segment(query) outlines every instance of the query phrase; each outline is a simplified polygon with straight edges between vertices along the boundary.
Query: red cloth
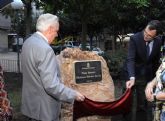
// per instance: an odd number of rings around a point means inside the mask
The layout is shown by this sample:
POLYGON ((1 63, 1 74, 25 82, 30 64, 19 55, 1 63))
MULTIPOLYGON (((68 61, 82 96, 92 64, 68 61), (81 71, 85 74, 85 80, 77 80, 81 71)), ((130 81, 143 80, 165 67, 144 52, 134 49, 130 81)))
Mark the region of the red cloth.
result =
POLYGON ((82 102, 75 101, 73 109, 73 121, 76 121, 78 118, 86 116, 98 115, 103 116, 110 116, 120 114, 128 113, 130 111, 131 107, 132 98, 131 97, 131 89, 127 89, 125 93, 122 96, 122 97, 117 100, 116 100, 112 102, 103 102, 93 101, 87 98, 82 102))

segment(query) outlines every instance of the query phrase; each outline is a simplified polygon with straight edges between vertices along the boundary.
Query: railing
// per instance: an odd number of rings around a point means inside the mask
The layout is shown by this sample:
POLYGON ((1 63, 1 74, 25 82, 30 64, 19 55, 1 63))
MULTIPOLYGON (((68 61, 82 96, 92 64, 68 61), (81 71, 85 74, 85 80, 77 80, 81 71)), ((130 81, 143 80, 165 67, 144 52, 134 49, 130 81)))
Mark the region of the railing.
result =
POLYGON ((17 65, 18 61, 16 60, 2 59, 0 59, 0 64, 2 67, 4 72, 16 72, 16 73, 20 71, 18 70, 22 71, 21 70, 21 66, 20 69, 19 69, 18 68, 18 63, 17 65))

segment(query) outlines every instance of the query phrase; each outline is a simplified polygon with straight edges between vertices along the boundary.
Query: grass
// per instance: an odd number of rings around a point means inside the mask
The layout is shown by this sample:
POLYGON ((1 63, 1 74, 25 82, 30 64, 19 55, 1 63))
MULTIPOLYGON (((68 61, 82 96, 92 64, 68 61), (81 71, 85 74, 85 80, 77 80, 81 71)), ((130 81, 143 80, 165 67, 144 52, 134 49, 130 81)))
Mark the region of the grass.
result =
POLYGON ((8 95, 9 99, 12 99, 11 102, 12 100, 11 104, 15 111, 18 112, 20 111, 21 97, 21 91, 14 91, 12 92, 8 92, 8 95))
POLYGON ((13 108, 13 121, 25 121, 24 118, 25 118, 21 113, 20 109, 21 103, 21 94, 22 78, 22 74, 14 73, 4 72, 4 76, 5 88, 6 92, 7 90, 8 96, 8 97, 11 103, 11 107, 13 108))

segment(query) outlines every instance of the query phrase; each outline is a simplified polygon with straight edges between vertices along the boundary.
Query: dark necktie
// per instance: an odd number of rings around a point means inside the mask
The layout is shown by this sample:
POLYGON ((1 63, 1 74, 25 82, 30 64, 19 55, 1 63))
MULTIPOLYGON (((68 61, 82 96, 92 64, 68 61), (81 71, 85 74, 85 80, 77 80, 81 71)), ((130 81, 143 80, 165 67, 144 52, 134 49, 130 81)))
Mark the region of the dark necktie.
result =
POLYGON ((150 47, 149 46, 150 42, 147 42, 146 46, 146 50, 147 60, 150 54, 150 47))

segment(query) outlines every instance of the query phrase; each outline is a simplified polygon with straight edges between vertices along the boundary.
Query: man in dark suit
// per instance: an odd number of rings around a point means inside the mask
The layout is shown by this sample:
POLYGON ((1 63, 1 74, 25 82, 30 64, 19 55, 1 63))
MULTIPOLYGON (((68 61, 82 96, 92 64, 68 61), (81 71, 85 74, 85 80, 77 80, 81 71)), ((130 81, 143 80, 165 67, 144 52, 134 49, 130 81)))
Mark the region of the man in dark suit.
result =
POLYGON ((151 81, 155 76, 155 73, 159 66, 159 61, 161 53, 160 52, 161 44, 161 40, 159 36, 158 35, 160 34, 161 30, 161 24, 158 20, 154 20, 149 22, 143 31, 137 33, 130 37, 129 47, 128 52, 127 58, 125 66, 125 69, 127 73, 127 77, 126 88, 131 88, 133 85, 134 87, 133 89, 135 97, 133 99, 133 106, 135 106, 134 110, 132 113, 133 116, 132 117, 131 121, 135 121, 136 117, 136 111, 144 111, 144 113, 146 113, 146 117, 145 121, 150 121, 152 120, 148 118, 151 117, 152 117, 152 111, 147 111, 148 110, 150 109, 146 109, 149 107, 146 100, 144 91, 146 86, 147 82, 151 81))

